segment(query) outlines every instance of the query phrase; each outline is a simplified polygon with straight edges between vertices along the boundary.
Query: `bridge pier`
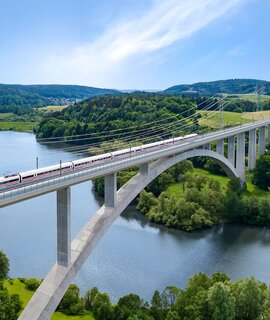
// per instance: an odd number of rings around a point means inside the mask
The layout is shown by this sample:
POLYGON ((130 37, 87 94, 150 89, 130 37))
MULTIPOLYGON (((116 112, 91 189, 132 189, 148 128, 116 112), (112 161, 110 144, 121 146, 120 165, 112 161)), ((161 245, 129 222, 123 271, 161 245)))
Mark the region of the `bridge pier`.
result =
POLYGON ((237 135, 237 144, 236 163, 236 168, 242 182, 246 181, 245 180, 245 133, 241 133, 237 135))
POLYGON ((217 141, 216 152, 222 155, 224 155, 224 139, 221 139, 217 141))
POLYGON ((57 264, 66 267, 70 266, 71 256, 71 212, 70 208, 71 204, 71 192, 70 187, 66 188, 57 190, 57 264))
POLYGON ((143 175, 147 175, 149 171, 149 164, 147 163, 140 165, 139 170, 140 174, 143 175))
POLYGON ((115 173, 105 176, 104 197, 104 203, 106 207, 115 207, 116 196, 117 188, 117 173, 115 173))
POLYGON ((263 155, 265 152, 266 139, 265 132, 266 131, 264 126, 259 128, 259 155, 263 155))
POLYGON ((267 143, 270 144, 270 125, 268 125, 268 136, 267 143))
POLYGON ((233 166, 235 166, 235 137, 233 136, 228 138, 228 159, 233 166))
POLYGON ((256 129, 254 129, 249 131, 249 138, 248 155, 248 170, 252 170, 255 168, 256 162, 256 129))

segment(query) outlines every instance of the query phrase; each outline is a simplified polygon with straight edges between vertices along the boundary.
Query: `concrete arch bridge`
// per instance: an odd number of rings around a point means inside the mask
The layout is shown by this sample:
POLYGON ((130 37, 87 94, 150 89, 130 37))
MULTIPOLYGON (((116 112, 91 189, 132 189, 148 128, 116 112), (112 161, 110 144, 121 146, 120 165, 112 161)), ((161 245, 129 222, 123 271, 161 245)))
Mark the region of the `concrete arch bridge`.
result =
POLYGON ((253 169, 256 163, 257 154, 264 154, 266 141, 270 142, 270 120, 264 120, 258 122, 228 129, 200 136, 189 142, 176 146, 166 148, 160 151, 154 151, 129 159, 116 161, 112 164, 104 165, 94 169, 86 169, 82 172, 75 173, 48 181, 36 183, 32 185, 0 193, 0 207, 6 206, 51 192, 57 191, 57 262, 50 271, 20 316, 19 320, 44 320, 50 319, 57 306, 71 282, 107 230, 136 196, 154 179, 164 171, 182 160, 200 156, 212 158, 222 167, 229 177, 238 177, 243 184, 245 180, 245 136, 249 136, 248 159, 248 169, 253 169), (101 176, 105 176, 105 197, 104 204, 82 229, 72 242, 70 234, 70 202, 71 186, 101 176), (117 191, 116 176, 118 171, 139 165, 139 173, 131 179, 121 188, 117 191), (224 138, 228 143, 228 157, 224 157, 224 138), (216 142, 216 149, 212 150, 212 142, 216 142), (259 133, 257 142, 257 129, 259 133))

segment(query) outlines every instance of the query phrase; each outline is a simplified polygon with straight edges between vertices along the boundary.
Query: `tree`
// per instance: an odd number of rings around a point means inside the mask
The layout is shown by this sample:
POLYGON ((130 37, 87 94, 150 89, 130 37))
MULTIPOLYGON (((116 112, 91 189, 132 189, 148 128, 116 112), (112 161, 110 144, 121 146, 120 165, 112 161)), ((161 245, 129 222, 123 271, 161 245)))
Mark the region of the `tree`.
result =
POLYGON ((253 183, 259 187, 263 189, 267 189, 270 185, 270 155, 262 155, 257 161, 256 165, 253 172, 253 183))
POLYGON ((251 277, 241 281, 237 282, 234 286, 234 295, 236 299, 236 315, 237 319, 246 320, 252 320, 257 319, 261 312, 263 305, 264 300, 264 296, 261 288, 261 284, 252 277, 251 277))
POLYGON ((8 276, 9 270, 10 264, 9 266, 9 261, 7 257, 3 251, 0 251, 0 280, 6 279, 8 276))
POLYGON ((96 287, 94 287, 90 290, 86 291, 84 299, 85 307, 87 310, 91 310, 93 307, 94 300, 97 295, 99 292, 98 288, 96 287))
POLYGON ((176 313, 178 312, 172 311, 170 310, 167 315, 166 320, 181 320, 178 314, 176 313))
POLYGON ((212 320, 233 320, 235 316, 235 299, 231 292, 230 293, 230 288, 223 283, 221 282, 216 282, 209 290, 207 299, 209 307, 210 314, 212 320))
POLYGON ((241 194, 242 188, 241 183, 239 178, 232 178, 228 181, 227 186, 227 190, 229 190, 233 192, 235 192, 239 195, 241 194))
POLYGON ((34 291, 38 288, 40 284, 40 280, 34 278, 30 278, 26 280, 25 283, 27 289, 33 291, 34 291))
POLYGON ((18 318, 18 314, 21 309, 22 305, 22 303, 20 300, 18 294, 9 296, 8 290, 4 289, 0 291, 0 319, 3 320, 15 320, 18 318))
POLYGON ((105 309, 104 305, 110 305, 110 299, 108 294, 106 293, 101 293, 99 292, 95 297, 93 303, 93 312, 96 317, 99 312, 101 313, 106 312, 108 311, 108 309, 106 309, 107 311, 105 311, 105 309), (103 311, 99 311, 99 308, 103 309, 101 310, 103 311))
POLYGON ((151 301, 151 313, 154 317, 154 319, 158 320, 162 320, 164 319, 164 315, 162 299, 160 295, 159 291, 155 291, 151 301))
POLYGON ((59 304, 57 308, 57 310, 58 310, 67 314, 74 314, 74 310, 71 309, 71 308, 79 303, 81 299, 80 298, 80 290, 75 284, 71 284, 73 285, 70 285, 59 304))
POLYGON ((101 302, 97 310, 96 311, 96 319, 99 320, 109 320, 113 319, 113 313, 112 308, 110 304, 111 303, 105 303, 101 302))
POLYGON ((158 205, 158 201, 156 197, 150 192, 146 192, 144 189, 140 194, 139 201, 137 207, 138 210, 144 214, 148 213, 150 209, 154 206, 158 205))

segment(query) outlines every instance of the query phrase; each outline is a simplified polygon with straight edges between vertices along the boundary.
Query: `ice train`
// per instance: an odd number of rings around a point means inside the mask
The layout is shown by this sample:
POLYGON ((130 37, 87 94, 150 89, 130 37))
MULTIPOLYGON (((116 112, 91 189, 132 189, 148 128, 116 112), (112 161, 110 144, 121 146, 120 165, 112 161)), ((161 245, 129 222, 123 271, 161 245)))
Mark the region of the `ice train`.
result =
POLYGON ((116 159, 134 156, 141 153, 150 151, 175 144, 182 143, 195 138, 198 134, 190 134, 185 136, 168 139, 157 142, 120 150, 96 156, 89 157, 64 163, 55 165, 42 168, 19 173, 3 176, 5 177, 0 177, 0 189, 6 188, 12 185, 21 184, 31 180, 42 180, 46 177, 50 177, 56 175, 63 174, 77 170, 86 168, 103 163, 111 161, 116 159))

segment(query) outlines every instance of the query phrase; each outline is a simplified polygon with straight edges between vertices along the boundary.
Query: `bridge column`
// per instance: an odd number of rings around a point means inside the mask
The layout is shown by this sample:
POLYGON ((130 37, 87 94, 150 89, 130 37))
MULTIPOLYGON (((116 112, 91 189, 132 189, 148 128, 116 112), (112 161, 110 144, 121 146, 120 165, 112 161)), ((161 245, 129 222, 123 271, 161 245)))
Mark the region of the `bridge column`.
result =
POLYGON ((115 205, 116 196, 117 188, 117 175, 118 174, 115 173, 105 176, 105 184, 104 191, 105 195, 105 200, 104 202, 105 206, 110 207, 114 207, 115 205))
POLYGON ((241 181, 245 181, 245 133, 241 133, 237 135, 237 144, 236 163, 236 168, 240 177, 243 180, 241 181))
POLYGON ((267 143, 270 144, 270 125, 268 125, 268 136, 267 143))
POLYGON ((220 139, 222 140, 218 140, 217 143, 216 152, 222 155, 224 155, 224 139, 220 139))
POLYGON ((249 131, 249 138, 248 155, 248 170, 252 170, 255 168, 256 162, 256 129, 253 129, 249 131))
POLYGON ((147 163, 140 165, 139 170, 140 174, 143 175, 147 175, 149 171, 149 164, 147 163))
POLYGON ((228 140, 228 159, 233 165, 234 167, 235 165, 235 137, 233 136, 234 137, 229 137, 228 140))
POLYGON ((265 128, 264 126, 259 128, 259 155, 263 155, 265 152, 266 139, 265 134, 265 128))
POLYGON ((71 193, 70 188, 63 189, 57 190, 57 263, 62 266, 67 267, 70 265, 71 257, 71 209, 70 211, 71 193))

